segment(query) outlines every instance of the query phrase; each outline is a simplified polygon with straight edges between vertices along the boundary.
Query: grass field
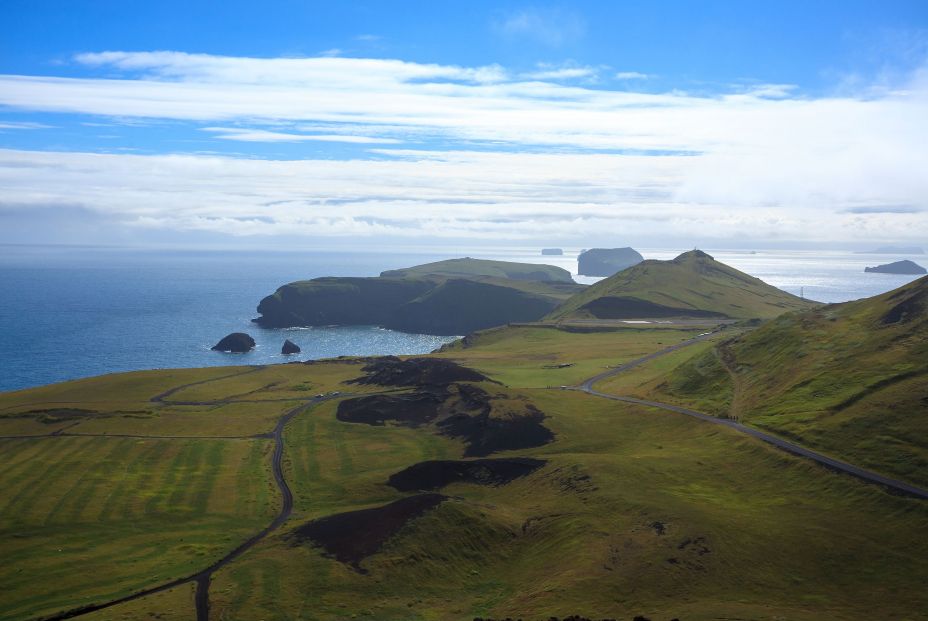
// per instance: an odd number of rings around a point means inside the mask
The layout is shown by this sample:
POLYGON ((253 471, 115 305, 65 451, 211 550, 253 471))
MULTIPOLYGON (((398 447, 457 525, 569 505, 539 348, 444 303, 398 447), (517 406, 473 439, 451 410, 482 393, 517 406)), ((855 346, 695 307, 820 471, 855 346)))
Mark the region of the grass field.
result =
POLYGON ((21 619, 127 594, 157 582, 191 573, 271 519, 278 500, 267 475, 269 440, 186 440, 54 437, 45 439, 0 440, 4 460, 0 475, 3 497, 0 501, 0 555, 5 560, 0 569, 0 619, 21 619))
MULTIPOLYGON (((697 619, 731 618, 862 619, 878 609, 887 618, 922 618, 928 599, 919 582, 928 573, 927 546, 920 534, 928 513, 922 502, 895 497, 729 432, 677 416, 558 391, 531 391, 536 402, 548 414, 559 441, 540 449, 520 452, 551 460, 543 470, 499 489, 459 483, 442 491, 455 498, 408 526, 387 548, 364 563, 366 576, 320 554, 315 548, 291 543, 284 530, 214 577, 213 604, 223 619, 347 618, 398 619, 462 619, 485 615, 543 618, 575 612, 603 616, 697 619)), ((388 459, 366 450, 353 453, 349 462, 334 448, 319 466, 327 472, 305 503, 316 496, 327 514, 384 502, 399 495, 383 485, 390 467, 421 460, 421 447, 412 443, 393 450, 388 459)), ((374 440, 355 438, 364 447, 374 440)))
POLYGON ((610 329, 592 332, 578 332, 553 326, 547 327, 511 327, 486 331, 467 338, 470 345, 464 346, 460 341, 447 348, 438 356, 451 358, 477 369, 510 386, 528 388, 542 388, 576 384, 606 369, 693 337, 706 330, 700 327, 668 329, 652 327, 633 327, 610 329), (557 365, 570 365, 559 369, 557 365))
MULTIPOLYGON (((211 620, 341 619, 440 620, 486 616, 540 619, 577 613, 600 617, 700 620, 731 619, 928 619, 928 541, 924 540, 928 503, 898 496, 792 456, 730 430, 674 414, 543 387, 578 382, 602 370, 684 340, 703 330, 632 328, 586 334, 533 326, 486 332, 441 354, 477 368, 510 387, 490 385, 501 394, 528 399, 543 412, 556 440, 537 448, 497 453, 545 458, 547 466, 501 487, 458 482, 439 490, 450 499, 409 523, 357 569, 328 557, 292 533, 311 519, 387 504, 406 496, 385 484, 390 475, 423 460, 461 459, 465 444, 436 433, 435 427, 374 426, 337 421, 335 401, 302 412, 285 427, 283 471, 294 497, 293 513, 281 528, 214 574, 210 590, 211 620)), ((360 375, 360 365, 340 363, 125 374, 0 395, 0 427, 16 435, 37 428, 42 435, 92 430, 105 435, 2 439, 0 522, 0 620, 23 620, 123 595, 201 570, 269 523, 281 503, 269 469, 272 440, 263 437, 283 414, 317 392, 372 392, 380 388, 340 383, 360 375), (194 436, 182 438, 115 438, 113 428, 123 433, 194 436), (196 381, 160 401, 151 398, 196 381)), ((87 619, 192 619, 194 590, 188 585, 87 615, 87 619)), ((699 343, 599 385, 621 393, 651 390, 666 372, 712 353, 713 343, 699 343)))

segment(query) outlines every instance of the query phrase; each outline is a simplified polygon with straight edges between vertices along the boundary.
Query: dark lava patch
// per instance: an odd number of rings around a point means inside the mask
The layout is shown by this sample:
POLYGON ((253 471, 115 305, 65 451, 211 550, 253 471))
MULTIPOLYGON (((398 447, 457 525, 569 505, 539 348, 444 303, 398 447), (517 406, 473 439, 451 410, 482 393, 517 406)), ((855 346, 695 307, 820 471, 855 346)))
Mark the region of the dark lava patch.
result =
POLYGON ((439 409, 447 397, 447 393, 440 391, 421 391, 413 393, 398 395, 374 395, 343 400, 339 404, 335 415, 339 421, 372 425, 383 425, 388 421, 408 426, 418 426, 432 422, 439 414, 439 409))
POLYGON ((407 394, 373 395, 344 400, 339 404, 336 417, 343 422, 383 425, 389 422, 413 427, 432 423, 444 435, 462 440, 467 446, 464 455, 483 457, 497 451, 538 447, 553 440, 555 435, 543 424, 545 415, 525 399, 509 399, 504 395, 491 395, 479 387, 469 384, 453 384, 445 386, 435 386, 407 394))
POLYGON ((438 423, 443 434, 461 439, 466 443, 465 456, 485 456, 500 450, 514 450, 537 447, 553 441, 555 435, 543 424, 544 414, 533 405, 525 404, 525 413, 521 415, 491 416, 489 411, 472 416, 464 414, 453 416, 438 423))
POLYGON ((437 460, 420 462, 390 476, 388 484, 399 491, 430 490, 439 489, 454 482, 463 482, 494 486, 503 485, 533 472, 548 463, 544 460, 529 458, 500 458, 465 461, 437 460))
POLYGON ((341 562, 349 564, 362 573, 367 573, 358 565, 362 560, 374 554, 407 523, 435 507, 449 498, 440 494, 429 493, 407 497, 380 507, 347 512, 316 519, 298 528, 289 536, 293 542, 300 543, 307 540, 324 549, 326 554, 341 562))
POLYGON ((389 386, 443 386, 457 382, 476 382, 490 380, 486 376, 472 369, 460 365, 450 360, 434 358, 414 358, 403 360, 393 356, 376 358, 361 369, 368 375, 348 381, 349 383, 370 384, 389 386))

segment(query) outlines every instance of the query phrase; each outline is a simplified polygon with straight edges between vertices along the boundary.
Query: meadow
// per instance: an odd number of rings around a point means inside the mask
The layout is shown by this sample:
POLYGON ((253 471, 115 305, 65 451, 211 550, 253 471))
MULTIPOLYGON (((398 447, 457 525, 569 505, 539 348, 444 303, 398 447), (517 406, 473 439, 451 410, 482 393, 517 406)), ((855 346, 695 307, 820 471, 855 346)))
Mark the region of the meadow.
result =
MULTIPOLYGON (((425 460, 460 460, 466 445, 432 426, 367 425, 337 420, 337 399, 298 412, 284 429, 282 471, 293 495, 293 511, 283 525, 213 574, 209 592, 211 619, 470 619, 476 616, 536 618, 582 614, 599 617, 704 620, 723 618, 817 620, 874 618, 925 619, 928 601, 923 585, 928 572, 928 504, 826 469, 732 431, 675 414, 555 388, 698 335, 704 328, 633 327, 593 332, 530 325, 483 332, 438 354, 482 371, 501 384, 480 383, 509 400, 530 402, 542 412, 555 440, 542 446, 492 454, 545 459, 542 468, 502 486, 456 482, 438 490, 447 500, 408 523, 356 566, 345 564, 296 534, 315 519, 376 507, 410 496, 387 485, 390 475, 425 460)), ((4 565, 0 573, 0 620, 33 620, 89 603, 105 601, 198 572, 271 522, 281 504, 271 471, 272 429, 280 417, 321 392, 406 394, 410 389, 343 383, 361 374, 361 363, 339 361, 306 365, 151 372, 115 375, 0 395, 0 428, 7 437, 0 440, 6 458, 0 470, 0 530, 4 565)), ((85 615, 89 619, 193 619, 193 585, 189 584, 85 615)), ((603 382, 599 389, 627 393, 661 382, 664 372, 710 352, 724 332, 603 382)))

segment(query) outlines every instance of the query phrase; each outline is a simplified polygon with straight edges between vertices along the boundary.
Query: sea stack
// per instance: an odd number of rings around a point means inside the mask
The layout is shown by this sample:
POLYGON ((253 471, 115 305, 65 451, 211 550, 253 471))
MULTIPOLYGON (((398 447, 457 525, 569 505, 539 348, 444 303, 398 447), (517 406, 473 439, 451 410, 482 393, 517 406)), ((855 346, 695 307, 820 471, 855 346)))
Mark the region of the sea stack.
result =
POLYGON ((642 255, 630 247, 612 249, 596 248, 584 251, 578 256, 578 274, 582 276, 607 277, 643 261, 642 255))
POLYGON ((864 272, 873 273, 897 274, 904 275, 920 275, 928 273, 927 269, 909 260, 904 260, 873 267, 866 267, 864 272))
POLYGON ((547 256, 559 256, 563 255, 563 250, 560 248, 544 248, 541 252, 542 255, 547 256))
POLYGON ((301 352, 301 348, 290 340, 286 339, 283 344, 281 352, 284 355, 289 355, 296 354, 301 352))
POLYGON ((255 346, 255 341, 251 336, 245 333, 238 332, 232 333, 221 339, 216 345, 212 347, 212 350, 233 353, 246 353, 252 350, 255 346))

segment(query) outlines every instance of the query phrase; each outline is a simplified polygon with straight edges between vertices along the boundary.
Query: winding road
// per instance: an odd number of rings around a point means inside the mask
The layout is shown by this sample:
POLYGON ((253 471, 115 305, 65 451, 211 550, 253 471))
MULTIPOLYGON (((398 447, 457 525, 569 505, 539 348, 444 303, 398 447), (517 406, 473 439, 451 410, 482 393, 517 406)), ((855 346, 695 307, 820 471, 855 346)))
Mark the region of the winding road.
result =
POLYGON ((571 388, 595 396, 616 401, 661 409, 681 414, 726 427, 758 439, 795 455, 810 459, 831 469, 851 475, 868 482, 879 484, 896 492, 928 500, 928 490, 910 484, 900 480, 887 477, 866 469, 835 459, 779 437, 745 425, 733 420, 716 417, 684 407, 653 401, 615 395, 598 391, 593 386, 598 382, 639 366, 661 356, 708 339, 716 334, 718 330, 709 332, 615 367, 588 379, 578 386, 571 388))
MULTIPOLYGON (((196 585, 195 604, 197 621, 209 621, 209 587, 213 573, 231 562, 280 527, 290 516, 293 506, 293 495, 281 469, 284 446, 283 433, 288 423, 299 414, 324 401, 352 395, 341 394, 309 398, 283 414, 278 420, 272 433, 251 438, 271 437, 274 442, 272 469, 275 482, 280 492, 282 501, 278 514, 266 527, 241 543, 216 562, 195 573, 103 603, 84 606, 43 618, 42 621, 58 621, 77 617, 168 590, 192 582, 196 585)), ((765 442, 792 454, 810 459, 833 470, 849 474, 867 482, 878 484, 898 493, 928 500, 928 490, 909 484, 833 458, 732 420, 720 418, 680 406, 653 401, 604 393, 593 388, 596 383, 644 364, 654 359, 711 338, 718 333, 716 329, 620 365, 591 377, 578 386, 564 388, 615 401, 666 410, 732 429, 765 442)), ((176 405, 209 405, 234 402, 230 399, 198 402, 168 401, 168 397, 188 387, 255 372, 264 367, 254 367, 245 371, 175 387, 150 398, 152 402, 176 405)), ((52 434, 38 437, 56 437, 52 434)), ((284 399, 295 402, 300 399, 284 399)))
MULTIPOLYGON (((282 502, 280 510, 274 519, 263 529, 238 545, 219 560, 196 573, 136 592, 127 596, 98 604, 93 604, 69 610, 52 616, 42 617, 42 621, 56 621, 73 618, 169 590, 193 581, 196 585, 195 605, 197 621, 209 621, 209 588, 212 574, 241 555, 283 524, 290 516, 293 506, 293 495, 282 471, 282 460, 284 447, 283 432, 287 424, 299 414, 324 401, 343 397, 348 395, 330 395, 305 399, 303 403, 285 412, 279 419, 272 433, 267 436, 274 440, 274 450, 272 460, 273 477, 281 495, 282 502)), ((210 405, 218 403, 228 403, 228 400, 195 402, 167 402, 166 398, 182 389, 209 382, 253 372, 263 367, 257 367, 252 370, 175 387, 151 398, 152 402, 191 405, 210 405)), ((251 436, 255 438, 263 436, 251 436)))

